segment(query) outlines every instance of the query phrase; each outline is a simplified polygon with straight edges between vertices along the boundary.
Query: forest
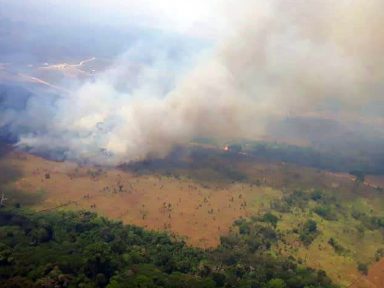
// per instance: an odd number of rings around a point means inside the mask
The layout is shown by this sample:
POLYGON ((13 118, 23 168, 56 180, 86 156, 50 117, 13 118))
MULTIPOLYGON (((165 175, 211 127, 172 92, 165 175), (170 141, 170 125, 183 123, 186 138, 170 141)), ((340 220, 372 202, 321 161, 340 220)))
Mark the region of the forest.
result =
MULTIPOLYGON (((271 214, 249 220, 241 219, 235 222, 233 232, 221 239, 221 243, 217 248, 205 250, 189 247, 183 241, 163 232, 156 232, 106 219, 90 212, 34 212, 20 208, 0 208, 0 287, 28 288, 59 287, 101 287, 154 288, 158 287, 181 288, 203 287, 284 288, 335 288, 324 271, 307 268, 300 264, 292 257, 283 257, 272 252, 271 247, 279 238, 279 233, 275 230, 277 218, 271 214)), ((314 226, 309 223, 307 229, 313 232, 314 226)))

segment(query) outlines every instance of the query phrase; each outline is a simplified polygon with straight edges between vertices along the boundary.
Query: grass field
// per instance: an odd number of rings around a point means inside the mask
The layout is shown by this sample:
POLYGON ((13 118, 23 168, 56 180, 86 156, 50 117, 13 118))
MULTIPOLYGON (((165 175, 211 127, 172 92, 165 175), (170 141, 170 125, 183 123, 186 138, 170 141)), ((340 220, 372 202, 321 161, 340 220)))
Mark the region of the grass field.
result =
POLYGON ((5 183, 2 188, 6 192, 9 204, 21 203, 42 212, 53 209, 92 210, 102 215, 155 230, 166 230, 178 237, 183 238, 191 245, 207 248, 214 247, 219 243, 221 235, 227 234, 233 228, 232 223, 241 217, 246 218, 272 211, 279 219, 277 226, 282 239, 273 249, 277 253, 292 256, 311 267, 325 270, 334 281, 345 287, 354 283, 355 287, 381 287, 371 283, 382 283, 383 276, 378 272, 384 266, 383 262, 375 263, 367 277, 362 275, 357 269, 358 263, 373 264, 376 250, 384 247, 382 230, 361 229, 361 221, 351 217, 351 211, 369 211, 370 215, 383 216, 384 200, 381 190, 377 189, 380 178, 376 177, 372 185, 356 184, 351 175, 334 173, 282 163, 270 163, 249 159, 243 156, 238 158, 217 155, 209 160, 205 173, 198 174, 199 165, 192 165, 168 169, 123 169, 80 166, 73 163, 52 161, 21 152, 9 152, 0 161, 0 167, 12 174, 15 182, 5 183), (316 189, 321 189, 335 196, 334 201, 341 204, 336 207, 337 221, 324 219, 312 211, 319 203, 309 199, 302 206, 294 204, 289 212, 281 212, 271 208, 271 203, 282 200, 286 196, 298 189, 310 193, 316 189), (310 245, 304 245, 294 231, 300 228, 307 219, 313 219, 318 225, 318 234, 310 245), (327 242, 333 237, 343 249, 343 253, 336 253, 334 248, 327 242), (222 175, 232 175, 232 171, 240 171, 234 177, 242 176, 240 180, 228 181, 228 177, 221 179, 222 175), (218 169, 217 163, 226 169, 218 169), (212 175, 211 179, 205 175, 212 175))

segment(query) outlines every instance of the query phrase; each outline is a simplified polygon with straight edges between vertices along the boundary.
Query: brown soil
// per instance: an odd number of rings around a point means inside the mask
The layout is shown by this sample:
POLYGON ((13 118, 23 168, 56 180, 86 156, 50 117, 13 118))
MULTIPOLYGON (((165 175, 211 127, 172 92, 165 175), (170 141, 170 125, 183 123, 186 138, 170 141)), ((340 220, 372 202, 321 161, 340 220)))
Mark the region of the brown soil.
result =
POLYGON ((384 287, 384 258, 378 262, 374 263, 370 268, 367 276, 363 276, 360 278, 350 286, 347 288, 380 288, 384 287))
POLYGON ((248 205, 250 199, 255 197, 266 198, 266 194, 270 194, 271 189, 258 187, 254 185, 236 183, 223 186, 200 184, 185 178, 166 177, 159 175, 139 176, 116 169, 102 169, 86 167, 80 167, 72 163, 48 161, 39 157, 21 153, 11 153, 7 157, 9 163, 19 166, 24 176, 15 183, 16 187, 29 193, 36 193, 40 190, 45 190, 42 202, 34 207, 38 210, 43 211, 56 208, 92 210, 102 215, 121 220, 125 223, 140 225, 149 229, 169 231, 186 238, 187 243, 202 247, 213 247, 219 243, 220 236, 228 232, 234 220, 240 217, 251 215, 250 210, 255 208, 248 205))

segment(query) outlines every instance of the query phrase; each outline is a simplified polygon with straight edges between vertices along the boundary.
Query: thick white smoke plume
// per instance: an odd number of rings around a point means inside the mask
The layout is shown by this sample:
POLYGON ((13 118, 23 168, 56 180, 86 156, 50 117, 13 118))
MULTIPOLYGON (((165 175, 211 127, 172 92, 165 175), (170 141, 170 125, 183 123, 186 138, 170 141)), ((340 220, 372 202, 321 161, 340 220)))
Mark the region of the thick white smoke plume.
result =
POLYGON ((238 1, 226 1, 221 25, 222 31, 215 36, 215 48, 188 59, 181 65, 173 60, 172 52, 162 47, 152 49, 148 58, 136 64, 131 62, 144 50, 139 45, 117 58, 113 67, 100 75, 93 81, 85 83, 68 94, 50 100, 40 96, 29 99, 25 111, 16 114, 8 109, 0 118, 0 124, 9 124, 19 137, 18 145, 37 152, 58 151, 70 159, 80 159, 102 164, 115 164, 143 159, 147 157, 166 155, 175 144, 185 143, 198 136, 225 137, 258 137, 268 133, 265 128, 269 122, 291 115, 339 115, 339 119, 364 117, 381 122, 383 114, 384 69, 382 53, 384 49, 384 15, 384 2, 380 0, 296 0, 292 1, 276 0, 238 1))

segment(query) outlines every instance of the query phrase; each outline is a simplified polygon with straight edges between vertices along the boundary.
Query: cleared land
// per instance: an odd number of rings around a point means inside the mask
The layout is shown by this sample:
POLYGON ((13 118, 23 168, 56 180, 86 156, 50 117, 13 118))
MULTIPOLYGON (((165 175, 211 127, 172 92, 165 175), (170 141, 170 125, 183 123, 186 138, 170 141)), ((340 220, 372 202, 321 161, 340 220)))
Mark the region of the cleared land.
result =
POLYGON ((215 169, 209 169, 202 175, 212 175, 214 182, 206 178, 199 178, 200 174, 188 173, 185 166, 170 172, 158 171, 136 172, 131 169, 123 169, 80 166, 74 163, 50 161, 33 155, 17 152, 10 152, 1 159, 0 164, 15 168, 15 174, 19 174, 17 181, 5 186, 9 201, 24 203, 39 211, 58 209, 92 210, 102 215, 155 230, 166 230, 178 237, 184 238, 189 244, 205 248, 215 247, 220 242, 220 236, 229 232, 235 219, 250 217, 271 211, 279 217, 278 228, 284 240, 279 242, 274 249, 277 253, 291 255, 311 267, 325 270, 333 280, 345 286, 355 283, 353 287, 378 287, 383 279, 381 272, 382 262, 373 265, 367 277, 362 276, 357 269, 357 263, 374 263, 375 250, 383 246, 383 237, 380 231, 365 229, 363 233, 358 229, 360 222, 346 214, 351 209, 378 212, 383 211, 384 203, 382 192, 371 185, 357 184, 349 174, 338 174, 281 163, 268 163, 252 160, 242 157, 237 161, 232 158, 214 158, 209 160, 231 168, 246 175, 246 179, 235 181, 220 181, 220 176, 215 169), (317 205, 315 201, 310 200, 305 203, 304 209, 295 208, 288 213, 271 210, 271 203, 282 200, 286 195, 297 189, 311 191, 316 188, 326 190, 338 195, 338 201, 343 204, 339 208, 337 221, 327 220, 314 213, 312 208, 317 205), (311 218, 318 223, 319 234, 309 246, 304 246, 293 231, 300 228, 305 220, 311 218), (331 237, 335 237, 343 248, 344 253, 338 253, 327 243, 331 237))

